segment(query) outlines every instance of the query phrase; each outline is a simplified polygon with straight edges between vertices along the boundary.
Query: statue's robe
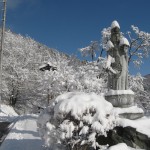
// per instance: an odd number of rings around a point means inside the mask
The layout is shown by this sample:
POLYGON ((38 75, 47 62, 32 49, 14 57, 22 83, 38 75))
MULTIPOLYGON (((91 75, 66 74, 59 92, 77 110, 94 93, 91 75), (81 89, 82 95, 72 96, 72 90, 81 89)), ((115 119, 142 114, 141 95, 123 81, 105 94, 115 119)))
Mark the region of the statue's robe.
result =
POLYGON ((109 55, 115 59, 115 62, 111 64, 112 69, 115 70, 116 74, 110 73, 109 72, 108 85, 109 89, 118 90, 127 90, 128 88, 128 59, 127 50, 124 49, 128 47, 122 46, 121 47, 118 45, 114 45, 114 48, 109 51, 108 54, 109 55))

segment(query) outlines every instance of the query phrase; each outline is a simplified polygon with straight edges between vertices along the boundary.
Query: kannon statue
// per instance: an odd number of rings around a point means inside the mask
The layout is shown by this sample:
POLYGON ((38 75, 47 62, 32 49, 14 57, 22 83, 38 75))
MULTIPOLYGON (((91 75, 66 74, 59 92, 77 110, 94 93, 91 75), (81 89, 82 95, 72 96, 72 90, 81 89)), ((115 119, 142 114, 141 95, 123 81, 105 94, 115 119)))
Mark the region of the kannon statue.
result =
POLYGON ((121 35, 120 28, 120 27, 117 21, 113 21, 111 27, 111 34, 110 39, 107 43, 107 61, 106 68, 108 72, 108 88, 114 90, 128 90, 128 53, 129 43, 127 39, 121 35))

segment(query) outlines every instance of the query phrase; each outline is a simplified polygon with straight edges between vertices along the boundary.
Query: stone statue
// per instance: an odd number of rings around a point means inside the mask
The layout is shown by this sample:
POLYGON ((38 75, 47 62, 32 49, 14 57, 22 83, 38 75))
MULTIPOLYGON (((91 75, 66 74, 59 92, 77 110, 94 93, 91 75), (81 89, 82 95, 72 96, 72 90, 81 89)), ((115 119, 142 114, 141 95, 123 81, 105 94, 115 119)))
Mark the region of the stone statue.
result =
POLYGON ((131 119, 136 119, 141 117, 145 114, 144 113, 142 109, 135 106, 134 97, 134 92, 128 88, 128 52, 129 44, 128 40, 124 37, 123 36, 120 31, 120 27, 117 21, 113 21, 111 25, 111 32, 110 39, 107 43, 107 59, 106 68, 108 72, 108 91, 106 91, 105 95, 105 99, 111 103, 114 107, 119 107, 121 108, 118 114, 121 117, 131 119))
POLYGON ((117 21, 113 21, 111 27, 111 35, 110 39, 107 44, 107 52, 108 56, 106 68, 108 72, 109 75, 108 80, 108 88, 114 90, 127 90, 128 88, 128 53, 129 43, 127 39, 121 35, 120 31, 120 27, 117 21))
POLYGON ((134 105, 134 93, 132 90, 128 89, 128 52, 129 44, 128 40, 124 37, 123 36, 120 31, 120 27, 117 21, 113 21, 111 25, 111 32, 110 39, 107 43, 107 58, 106 69, 108 72, 108 90, 105 94, 105 98, 110 102, 116 107, 127 107, 133 105, 134 105))

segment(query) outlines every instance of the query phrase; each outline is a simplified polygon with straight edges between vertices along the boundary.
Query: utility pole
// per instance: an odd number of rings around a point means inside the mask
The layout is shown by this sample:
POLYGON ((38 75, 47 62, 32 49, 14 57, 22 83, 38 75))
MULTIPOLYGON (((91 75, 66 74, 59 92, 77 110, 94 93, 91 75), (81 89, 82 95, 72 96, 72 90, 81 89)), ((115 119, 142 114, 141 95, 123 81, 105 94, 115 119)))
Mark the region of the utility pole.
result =
POLYGON ((2 23, 1 34, 1 38, 0 53, 0 104, 2 101, 2 61, 3 55, 4 41, 5 29, 6 15, 6 0, 3 0, 2 3, 3 3, 2 16, 2 23))

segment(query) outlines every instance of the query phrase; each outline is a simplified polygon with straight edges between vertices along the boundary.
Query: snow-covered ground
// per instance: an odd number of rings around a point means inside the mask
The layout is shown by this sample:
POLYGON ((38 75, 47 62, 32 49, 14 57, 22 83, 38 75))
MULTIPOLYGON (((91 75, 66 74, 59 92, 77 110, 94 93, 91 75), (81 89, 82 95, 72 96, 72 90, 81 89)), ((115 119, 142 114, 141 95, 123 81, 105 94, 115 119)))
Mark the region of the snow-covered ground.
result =
POLYGON ((24 116, 21 116, 16 119, 16 121, 13 125, 12 129, 11 130, 7 136, 5 140, 0 147, 0 150, 41 150, 42 148, 43 143, 41 139, 38 134, 37 129, 36 120, 37 122, 37 115, 28 115, 24 116))
MULTIPOLYGON (((31 115, 18 116, 15 112, 12 107, 5 105, 1 105, 0 108, 0 120, 1 122, 6 121, 13 122, 10 127, 11 129, 9 133, 4 141, 0 147, 0 150, 41 150, 43 149, 42 145, 44 145, 44 143, 39 136, 37 129, 37 121, 38 115, 30 114, 31 115)), ((150 136, 150 117, 143 117, 141 118, 136 120, 132 120, 119 118, 116 120, 118 125, 125 127, 130 126, 134 128, 136 128, 137 131, 147 135, 149 138, 150 136)), ((134 149, 129 147, 125 144, 123 143, 118 144, 118 145, 110 147, 109 150, 136 150, 134 149)), ((65 105, 64 109, 66 107, 65 105)))
POLYGON ((11 106, 1 104, 0 107, 0 122, 12 122, 17 116, 18 118, 18 115, 11 106))
POLYGON ((142 149, 135 149, 128 146, 124 143, 119 143, 119 144, 112 146, 107 150, 144 150, 142 149))

